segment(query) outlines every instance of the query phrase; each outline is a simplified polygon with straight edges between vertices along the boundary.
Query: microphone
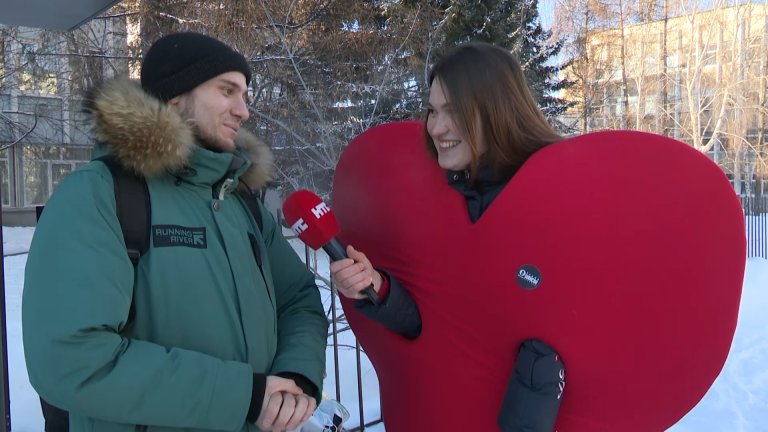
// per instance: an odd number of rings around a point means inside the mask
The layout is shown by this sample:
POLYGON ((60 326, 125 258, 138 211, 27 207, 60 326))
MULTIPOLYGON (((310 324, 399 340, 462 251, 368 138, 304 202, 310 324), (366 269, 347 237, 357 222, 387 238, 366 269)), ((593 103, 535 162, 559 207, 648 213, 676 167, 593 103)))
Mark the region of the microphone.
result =
MULTIPOLYGON (((285 218, 291 229, 299 238, 303 242, 314 250, 322 248, 329 256, 332 261, 348 258, 345 247, 336 237, 340 231, 339 223, 331 210, 320 197, 308 190, 303 189, 295 192, 287 197, 282 207, 285 218)), ((381 302, 372 284, 362 290, 371 302, 377 305, 381 302)))

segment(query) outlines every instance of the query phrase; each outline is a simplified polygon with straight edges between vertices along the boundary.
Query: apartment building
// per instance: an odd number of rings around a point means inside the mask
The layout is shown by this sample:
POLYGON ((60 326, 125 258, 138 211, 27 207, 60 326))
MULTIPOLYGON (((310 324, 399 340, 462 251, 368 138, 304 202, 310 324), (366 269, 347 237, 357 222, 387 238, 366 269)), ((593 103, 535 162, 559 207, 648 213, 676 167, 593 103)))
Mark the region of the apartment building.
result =
POLYGON ((78 166, 90 160, 93 145, 82 112, 82 101, 86 90, 106 77, 128 72, 129 65, 134 56, 129 48, 126 19, 98 18, 73 31, 62 33, 26 27, 0 26, 0 193, 3 207, 7 210, 32 208, 45 202, 61 180, 78 166))
POLYGON ((566 72, 568 77, 578 83, 563 96, 577 103, 564 117, 564 122, 580 132, 604 129, 626 129, 643 130, 663 134, 683 141, 706 153, 722 167, 733 181, 735 189, 742 195, 768 194, 768 176, 766 138, 768 131, 768 107, 766 103, 768 79, 768 10, 765 4, 747 4, 698 12, 682 13, 674 17, 587 32, 582 39, 581 54, 566 72))

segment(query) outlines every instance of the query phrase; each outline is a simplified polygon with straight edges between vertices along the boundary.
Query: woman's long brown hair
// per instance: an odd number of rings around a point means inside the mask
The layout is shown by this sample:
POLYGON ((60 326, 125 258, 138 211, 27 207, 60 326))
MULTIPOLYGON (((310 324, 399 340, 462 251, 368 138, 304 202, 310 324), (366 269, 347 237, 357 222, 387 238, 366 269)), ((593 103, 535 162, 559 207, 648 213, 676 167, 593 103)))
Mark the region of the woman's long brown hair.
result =
MULTIPOLYGON (((551 126, 538 108, 519 63, 508 50, 485 43, 466 43, 453 48, 433 66, 428 79, 429 87, 437 79, 454 111, 454 122, 470 146, 472 157, 470 168, 470 182, 475 180, 480 160, 478 152, 478 140, 483 139, 487 145, 487 151, 483 158, 499 176, 510 178, 535 151, 562 138, 551 126)), ((428 133, 425 121, 424 133, 426 137, 428 150, 435 158, 437 154, 433 141, 428 133)))

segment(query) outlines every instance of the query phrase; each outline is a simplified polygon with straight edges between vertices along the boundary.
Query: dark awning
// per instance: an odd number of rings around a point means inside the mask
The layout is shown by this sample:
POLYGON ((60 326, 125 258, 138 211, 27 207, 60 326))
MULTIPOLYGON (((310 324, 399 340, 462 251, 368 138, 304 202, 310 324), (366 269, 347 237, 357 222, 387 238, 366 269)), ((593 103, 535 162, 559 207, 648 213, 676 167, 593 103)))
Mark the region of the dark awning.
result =
POLYGON ((76 28, 96 15, 120 1, 121 0, 0 0, 0 24, 23 26, 41 28, 52 30, 65 31, 76 28))

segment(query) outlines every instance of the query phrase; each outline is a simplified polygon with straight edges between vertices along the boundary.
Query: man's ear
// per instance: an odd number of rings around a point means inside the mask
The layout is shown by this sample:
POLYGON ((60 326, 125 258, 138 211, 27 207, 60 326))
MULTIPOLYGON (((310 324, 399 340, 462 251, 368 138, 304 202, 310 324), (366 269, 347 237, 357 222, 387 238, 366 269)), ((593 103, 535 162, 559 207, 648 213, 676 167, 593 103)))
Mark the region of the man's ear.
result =
POLYGON ((171 99, 166 103, 169 105, 178 108, 179 105, 181 100, 182 95, 180 95, 171 99))

